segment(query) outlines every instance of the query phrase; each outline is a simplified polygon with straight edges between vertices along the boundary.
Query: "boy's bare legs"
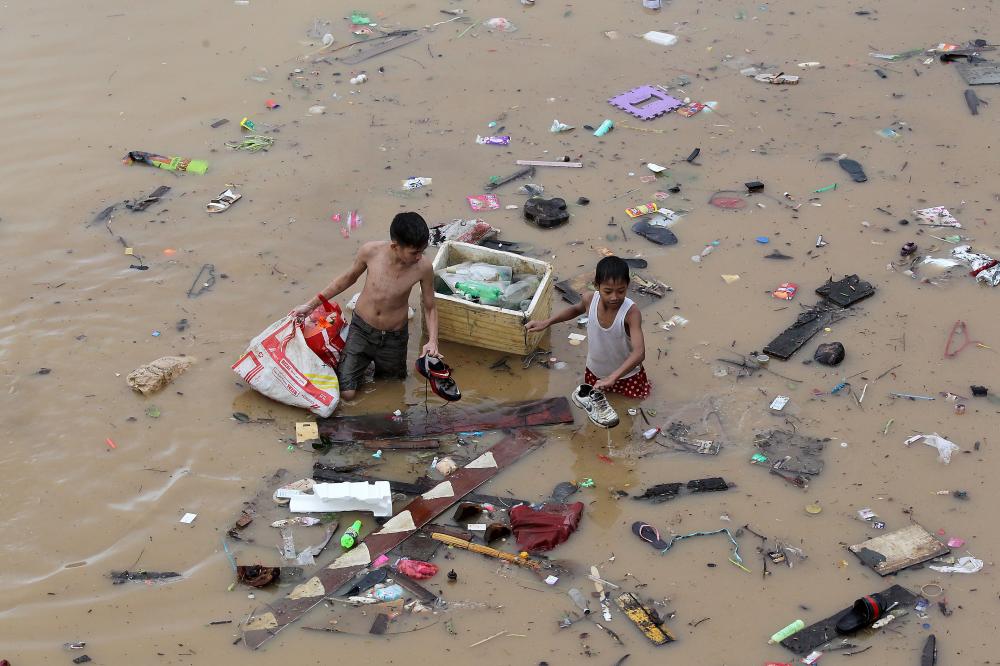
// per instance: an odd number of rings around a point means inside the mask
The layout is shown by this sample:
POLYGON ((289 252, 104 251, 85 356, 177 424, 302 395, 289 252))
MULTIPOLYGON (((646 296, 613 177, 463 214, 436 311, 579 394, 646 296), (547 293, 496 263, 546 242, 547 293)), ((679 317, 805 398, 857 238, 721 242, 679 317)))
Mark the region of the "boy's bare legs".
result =
POLYGON ((350 401, 356 396, 357 390, 354 389, 350 390, 341 391, 340 396, 342 400, 350 401))

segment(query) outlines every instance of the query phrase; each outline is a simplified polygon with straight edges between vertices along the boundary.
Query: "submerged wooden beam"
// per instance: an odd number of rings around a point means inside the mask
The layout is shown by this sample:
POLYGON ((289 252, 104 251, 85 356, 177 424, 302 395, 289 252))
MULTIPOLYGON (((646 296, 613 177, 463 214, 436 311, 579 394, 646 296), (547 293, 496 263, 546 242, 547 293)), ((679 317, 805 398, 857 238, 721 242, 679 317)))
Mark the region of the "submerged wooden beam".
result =
POLYGON ((325 439, 339 441, 377 440, 401 438, 422 438, 454 433, 517 428, 568 423, 572 423, 574 419, 568 400, 563 397, 503 403, 486 402, 470 406, 451 404, 428 412, 421 406, 412 408, 398 417, 391 412, 350 416, 338 416, 318 419, 319 434, 325 439))

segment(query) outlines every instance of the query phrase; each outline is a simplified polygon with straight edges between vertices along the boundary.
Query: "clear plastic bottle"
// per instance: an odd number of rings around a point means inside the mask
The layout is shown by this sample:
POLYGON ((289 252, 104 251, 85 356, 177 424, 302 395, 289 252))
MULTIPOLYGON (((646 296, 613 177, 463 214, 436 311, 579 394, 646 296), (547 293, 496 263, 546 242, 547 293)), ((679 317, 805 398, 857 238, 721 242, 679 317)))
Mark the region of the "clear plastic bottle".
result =
POLYGON ((512 308, 520 308, 522 301, 529 300, 534 296, 540 282, 536 276, 529 276, 517 282, 512 283, 507 289, 505 289, 501 298, 501 304, 505 307, 512 308))
POLYGON ((482 282, 494 282, 503 281, 510 282, 512 278, 512 268, 505 266, 499 266, 478 262, 476 263, 467 263, 459 264, 445 268, 448 273, 461 276, 465 278, 482 282))
POLYGON ((571 588, 568 592, 568 594, 577 606, 583 611, 584 615, 589 615, 591 611, 588 602, 581 592, 576 588, 571 588))

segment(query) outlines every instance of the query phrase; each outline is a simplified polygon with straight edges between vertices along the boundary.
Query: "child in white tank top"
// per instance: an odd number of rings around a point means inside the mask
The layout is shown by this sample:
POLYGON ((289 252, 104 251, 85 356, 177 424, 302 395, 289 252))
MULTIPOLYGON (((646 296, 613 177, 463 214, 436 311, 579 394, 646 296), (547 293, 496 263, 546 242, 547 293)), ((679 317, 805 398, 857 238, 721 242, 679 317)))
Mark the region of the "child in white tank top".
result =
POLYGON ((568 307, 548 319, 529 321, 525 327, 530 332, 542 331, 553 324, 570 320, 587 313, 588 355, 584 381, 599 391, 619 393, 631 398, 643 399, 649 396, 652 387, 641 364, 646 356, 639 308, 626 295, 630 277, 628 265, 619 257, 606 257, 598 263, 595 278, 596 292, 583 295, 580 303, 568 307))

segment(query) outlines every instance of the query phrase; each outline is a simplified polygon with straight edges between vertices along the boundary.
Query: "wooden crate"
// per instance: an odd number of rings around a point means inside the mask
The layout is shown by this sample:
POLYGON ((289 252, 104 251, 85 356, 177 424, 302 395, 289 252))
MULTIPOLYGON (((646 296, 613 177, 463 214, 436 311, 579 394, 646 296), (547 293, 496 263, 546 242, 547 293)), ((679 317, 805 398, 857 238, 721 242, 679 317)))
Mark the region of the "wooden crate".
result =
POLYGON ((458 263, 476 261, 511 267, 514 273, 530 273, 540 277, 540 283, 526 313, 494 306, 477 304, 460 297, 435 293, 440 339, 514 354, 525 355, 535 350, 542 333, 526 334, 523 327, 528 320, 549 318, 551 311, 551 299, 554 283, 552 265, 542 261, 466 243, 447 242, 441 245, 433 262, 433 269, 437 271, 458 263))

